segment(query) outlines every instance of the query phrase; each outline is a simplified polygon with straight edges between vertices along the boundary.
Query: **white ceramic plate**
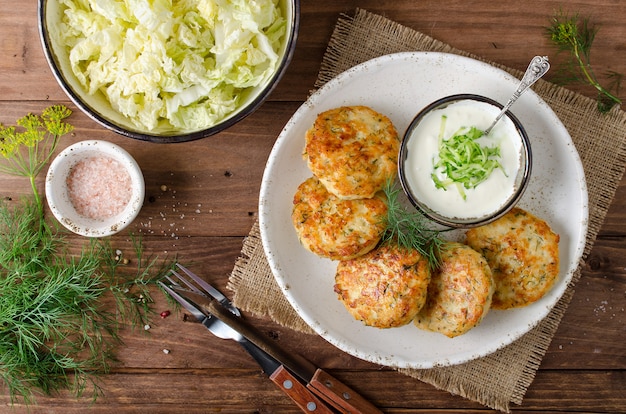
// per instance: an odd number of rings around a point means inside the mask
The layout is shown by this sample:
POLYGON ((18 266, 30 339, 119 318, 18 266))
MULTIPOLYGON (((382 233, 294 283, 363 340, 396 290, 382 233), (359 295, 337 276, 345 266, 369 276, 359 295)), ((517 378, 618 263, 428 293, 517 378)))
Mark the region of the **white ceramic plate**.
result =
POLYGON ((529 186, 519 205, 547 221, 560 236, 561 271, 555 286, 538 302, 521 309, 489 312, 481 324, 464 335, 451 339, 440 334, 423 331, 410 324, 403 327, 383 330, 365 326, 351 317, 333 291, 336 262, 317 257, 301 246, 291 223, 292 198, 298 185, 312 175, 302 158, 305 133, 320 112, 343 105, 367 105, 391 118, 402 136, 412 119, 424 106, 444 96, 461 93, 481 94, 505 103, 516 88, 519 81, 506 72, 476 60, 455 55, 427 52, 411 52, 384 56, 361 64, 341 74, 312 95, 295 113, 276 141, 265 170, 260 193, 260 227, 264 249, 276 280, 296 312, 320 335, 341 350, 368 361, 395 367, 427 368, 461 363, 487 355, 510 343, 528 331, 546 316, 564 292, 582 255, 587 231, 588 211, 586 182, 580 159, 567 131, 549 106, 532 91, 527 92, 513 106, 512 111, 525 126, 531 141, 533 156, 533 171, 529 186))

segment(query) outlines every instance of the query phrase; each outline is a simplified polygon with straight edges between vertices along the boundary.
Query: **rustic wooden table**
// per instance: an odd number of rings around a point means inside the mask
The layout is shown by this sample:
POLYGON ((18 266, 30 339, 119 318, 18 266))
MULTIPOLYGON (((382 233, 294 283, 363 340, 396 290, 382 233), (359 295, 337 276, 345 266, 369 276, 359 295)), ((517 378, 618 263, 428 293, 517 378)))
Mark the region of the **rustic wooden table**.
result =
MULTIPOLYGON (((103 129, 76 109, 70 121, 77 127, 73 136, 63 139, 60 149, 79 139, 106 139, 123 146, 138 160, 146 179, 146 201, 140 215, 125 233, 112 238, 115 247, 130 249, 129 231, 142 233, 147 251, 162 256, 177 254, 181 261, 195 264, 223 290, 246 235, 256 218, 259 188, 266 159, 279 132, 313 87, 326 45, 339 14, 361 8, 377 13, 459 48, 522 71, 533 54, 555 54, 543 31, 557 9, 588 16, 600 27, 591 56, 599 73, 611 70, 626 74, 626 3, 620 0, 495 2, 491 0, 464 1, 398 0, 383 2, 368 0, 303 0, 298 46, 289 70, 269 100, 257 112, 229 130, 209 138, 184 144, 162 145, 128 140, 103 129)), ((76 399, 66 394, 38 397, 30 413, 96 413, 297 412, 296 407, 261 372, 255 363, 233 342, 216 339, 199 326, 182 323, 179 317, 156 318, 148 335, 141 329, 126 332, 114 368, 100 379, 104 394, 92 405, 90 399, 76 399)), ((518 412, 626 412, 626 299, 626 178, 621 183, 568 310, 521 407, 512 407, 518 412)), ((285 347, 297 350, 389 412, 482 412, 487 408, 392 371, 354 358, 335 349, 321 338, 298 334, 267 321, 249 317, 261 329, 285 347)), ((44 58, 37 30, 37 1, 0 1, 0 122, 12 125, 17 118, 31 111, 36 112, 53 103, 63 103, 75 109, 56 83, 44 58)), ((27 181, 1 175, 0 196, 15 199, 30 192, 27 181)), ((0 385, 0 400, 8 412, 28 412, 20 404, 10 411, 6 388, 0 385)), ((574 90, 593 98, 594 91, 581 85, 574 90)), ((167 309, 166 301, 158 296, 155 311, 167 309)), ((74 236, 71 241, 78 244, 84 240, 74 236)))

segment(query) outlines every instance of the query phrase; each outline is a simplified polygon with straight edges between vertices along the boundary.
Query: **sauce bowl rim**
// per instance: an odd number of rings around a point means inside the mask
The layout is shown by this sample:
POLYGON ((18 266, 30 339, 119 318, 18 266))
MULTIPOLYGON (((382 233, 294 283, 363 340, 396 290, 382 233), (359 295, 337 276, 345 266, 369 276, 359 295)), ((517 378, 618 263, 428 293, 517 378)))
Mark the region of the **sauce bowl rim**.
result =
POLYGON ((495 100, 483 95, 463 93, 446 96, 429 104, 418 112, 407 128, 402 140, 398 157, 398 176, 403 191, 411 204, 420 212, 433 221, 448 228, 469 228, 476 227, 493 222, 507 213, 518 203, 524 193, 530 179, 532 168, 532 153, 530 140, 523 125, 519 120, 509 109, 504 115, 512 121, 521 139, 521 163, 514 193, 497 211, 483 216, 467 218, 458 218, 446 216, 430 208, 415 195, 407 182, 405 162, 408 155, 407 143, 411 140, 413 130, 417 127, 425 116, 435 109, 442 109, 455 102, 468 100, 482 102, 492 105, 501 110, 505 106, 495 100))

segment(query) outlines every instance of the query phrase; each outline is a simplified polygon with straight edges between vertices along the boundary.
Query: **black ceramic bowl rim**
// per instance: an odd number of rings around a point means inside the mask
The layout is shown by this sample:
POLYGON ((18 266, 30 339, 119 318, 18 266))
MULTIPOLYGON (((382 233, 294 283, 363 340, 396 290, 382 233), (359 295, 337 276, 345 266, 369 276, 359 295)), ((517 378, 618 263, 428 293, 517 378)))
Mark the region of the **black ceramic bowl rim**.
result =
POLYGON ((532 157, 531 144, 525 129, 520 121, 509 110, 505 114, 514 124, 521 138, 522 144, 522 152, 524 156, 523 165, 521 165, 522 175, 517 189, 513 196, 495 213, 487 216, 466 219, 446 217, 432 210, 418 200, 411 190, 406 179, 406 173, 404 165, 408 155, 407 144, 413 130, 429 112, 435 109, 444 108, 454 102, 466 100, 471 100, 488 103, 502 109, 503 105, 492 99, 481 95, 471 94, 457 94, 442 98, 430 104, 421 110, 414 118, 405 132, 401 145, 398 158, 398 175, 403 190, 412 205, 428 218, 441 225, 452 228, 471 228, 491 223, 506 214, 517 204, 524 193, 531 175, 532 165, 532 157))
POLYGON ((260 93, 244 108, 238 110, 236 114, 208 128, 192 132, 176 134, 154 134, 132 130, 113 122, 83 100, 63 74, 58 63, 51 44, 50 35, 46 22, 46 10, 48 2, 53 0, 39 0, 38 9, 38 22, 40 37, 47 62, 56 80, 66 94, 75 105, 90 118, 106 128, 126 137, 144 141, 159 143, 169 143, 186 142, 208 137, 231 127, 256 111, 267 99, 285 73, 293 57, 296 45, 300 21, 300 0, 289 0, 292 4, 292 13, 291 20, 288 25, 290 29, 286 36, 287 47, 277 69, 260 93))

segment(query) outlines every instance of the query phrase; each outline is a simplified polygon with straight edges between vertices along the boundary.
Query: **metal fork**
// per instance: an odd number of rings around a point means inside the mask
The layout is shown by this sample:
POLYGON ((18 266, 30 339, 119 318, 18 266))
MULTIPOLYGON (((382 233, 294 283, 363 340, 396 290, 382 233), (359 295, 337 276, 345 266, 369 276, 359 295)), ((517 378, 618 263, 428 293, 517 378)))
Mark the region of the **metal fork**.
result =
MULTIPOLYGON (((166 277, 171 283, 170 287, 161 283, 162 287, 198 319, 213 334, 223 339, 232 339, 241 344, 255 359, 260 358, 267 361, 265 354, 279 365, 285 364, 301 378, 307 379, 313 376, 317 368, 311 363, 297 354, 291 353, 270 344, 260 332, 244 322, 238 309, 219 291, 192 272, 181 265, 177 264, 178 268, 186 275, 184 276, 174 270, 170 271, 171 275, 166 277), (213 302, 212 299, 218 301, 219 305, 213 302), (178 279, 185 287, 178 283, 178 279)), ((265 371, 266 366, 262 365, 265 371)), ((273 371, 266 371, 268 374, 273 371)))
POLYGON ((240 317, 241 313, 222 293, 210 285, 181 265, 177 264, 177 267, 187 275, 189 279, 184 277, 178 272, 174 270, 170 270, 170 274, 165 278, 170 282, 169 286, 161 282, 158 283, 175 299, 212 333, 216 336, 222 339, 231 339, 237 342, 259 363, 264 370, 274 366, 276 364, 280 364, 251 342, 238 332, 219 319, 210 314, 208 315, 201 310, 199 305, 182 296, 181 293, 187 290, 197 295, 206 297, 206 292, 236 316, 240 317), (182 282, 186 289, 181 285, 178 281, 182 282))
POLYGON ((241 316, 239 309, 232 305, 230 301, 219 291, 210 285, 181 265, 177 263, 177 267, 187 275, 189 279, 185 278, 181 274, 174 270, 170 270, 170 275, 165 277, 172 285, 168 286, 159 281, 161 286, 190 312, 199 321, 211 332, 218 337, 222 339, 232 339, 241 344, 244 348, 250 352, 253 348, 249 346, 251 343, 240 334, 218 319, 210 315, 208 316, 199 309, 198 304, 188 307, 183 304, 189 299, 182 297, 179 293, 188 290, 198 295, 206 297, 206 294, 218 301, 230 311, 237 316, 241 316), (198 288, 198 286, 204 290, 204 292, 198 288), (177 293, 172 288, 177 289, 177 293))
POLYGON ((240 317, 240 312, 223 294, 199 277, 179 264, 178 268, 184 275, 174 270, 167 277, 169 285, 159 282, 162 287, 212 333, 221 338, 235 340, 257 361, 269 378, 291 398, 304 412, 331 413, 335 410, 345 413, 381 413, 378 409, 356 392, 298 354, 285 351, 240 317))
MULTIPOLYGON (((296 379, 291 373, 284 368, 283 364, 260 347, 249 340, 222 320, 215 316, 203 310, 209 297, 219 301, 220 305, 213 304, 213 310, 227 309, 224 313, 228 314, 229 312, 237 318, 241 316, 240 312, 222 293, 182 266, 177 265, 187 277, 182 276, 179 272, 172 269, 166 279, 170 282, 170 286, 160 281, 160 286, 177 301, 214 335, 223 339, 232 339, 239 343, 253 358, 270 378, 274 382, 305 412, 332 414, 334 411, 296 379), (189 297, 194 297, 198 303, 193 302, 189 297)), ((227 316, 222 313, 222 317, 227 316)))

